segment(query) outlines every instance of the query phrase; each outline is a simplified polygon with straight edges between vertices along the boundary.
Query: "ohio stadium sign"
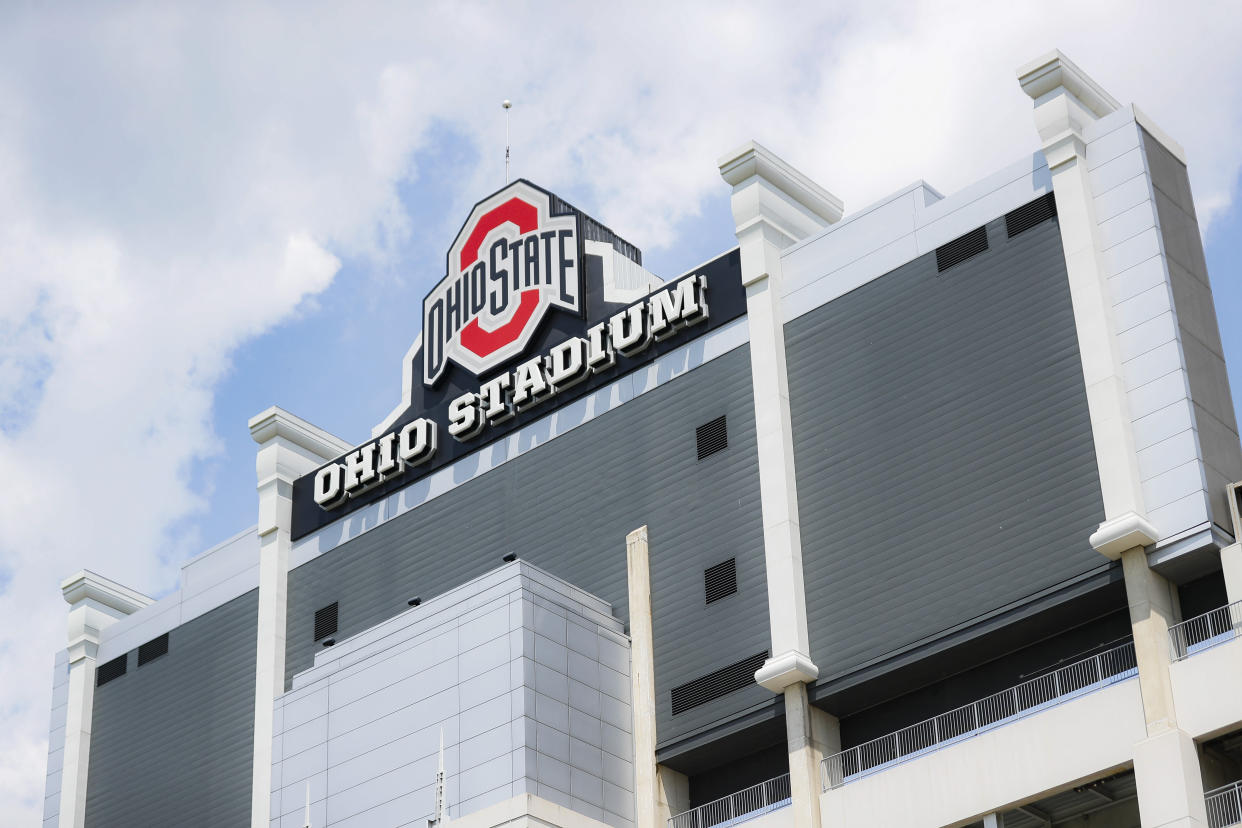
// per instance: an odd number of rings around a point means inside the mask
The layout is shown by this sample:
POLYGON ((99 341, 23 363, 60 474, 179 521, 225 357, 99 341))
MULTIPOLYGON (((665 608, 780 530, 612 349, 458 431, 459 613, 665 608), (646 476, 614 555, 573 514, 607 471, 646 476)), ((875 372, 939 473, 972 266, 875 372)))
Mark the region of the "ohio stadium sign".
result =
POLYGON ((488 432, 500 437, 530 417, 525 415, 611 381, 637 366, 688 338, 677 335, 695 326, 710 327, 708 293, 723 300, 724 318, 735 318, 744 306, 734 251, 664 285, 641 269, 639 251, 604 227, 532 183, 520 179, 476 204, 447 252, 445 274, 423 300, 421 348, 408 368, 418 379, 407 390, 405 411, 391 416, 385 432, 295 483, 295 535, 324 522, 298 505, 311 500, 319 513, 366 502, 485 443, 488 432), (601 274, 607 267, 642 273, 650 282, 610 292, 601 274))

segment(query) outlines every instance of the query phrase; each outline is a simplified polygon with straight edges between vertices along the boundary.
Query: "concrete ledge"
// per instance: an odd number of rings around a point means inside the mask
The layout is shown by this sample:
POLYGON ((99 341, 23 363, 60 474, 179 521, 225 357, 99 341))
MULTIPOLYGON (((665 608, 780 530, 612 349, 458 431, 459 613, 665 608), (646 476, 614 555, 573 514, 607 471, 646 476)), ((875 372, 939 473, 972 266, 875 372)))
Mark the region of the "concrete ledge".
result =
POLYGON ((1054 50, 1024 65, 1017 70, 1018 79, 1023 89, 1031 98, 1035 99, 1063 87, 1100 118, 1120 108, 1121 104, 1059 50, 1054 50))
POLYGON ((88 570, 82 570, 63 581, 61 585, 62 594, 67 603, 75 605, 85 600, 91 600, 125 614, 129 614, 154 603, 154 599, 88 570))
POLYGON ((806 654, 789 651, 768 659, 755 674, 756 682, 775 693, 782 693, 786 687, 799 682, 811 682, 817 678, 819 672, 817 667, 806 654))
POLYGON ((1100 553, 1112 560, 1118 560, 1122 553, 1129 549, 1140 546, 1145 547, 1155 543, 1159 538, 1159 534, 1155 527, 1144 517, 1133 512, 1130 512, 1102 523, 1090 537, 1089 542, 1100 553))
POLYGON ((1179 727, 1198 740, 1210 739, 1242 726, 1242 695, 1237 688, 1242 687, 1242 638, 1235 639, 1195 653, 1170 665, 1170 675, 1179 727))
POLYGON ((1146 737, 1139 682, 1131 678, 1008 724, 856 779, 821 795, 823 825, 866 825, 870 828, 957 825, 981 819, 984 815, 1026 804, 1129 766, 1134 745, 1146 737))
POLYGON ((609 828, 605 823, 531 794, 523 794, 461 818, 452 820, 450 824, 456 828, 497 828, 501 826, 512 826, 518 828, 525 826, 553 826, 557 828, 609 828))
POLYGON ((258 443, 263 444, 275 437, 282 437, 290 442, 327 460, 332 459, 354 448, 352 444, 276 406, 272 406, 249 420, 248 426, 253 439, 258 443))

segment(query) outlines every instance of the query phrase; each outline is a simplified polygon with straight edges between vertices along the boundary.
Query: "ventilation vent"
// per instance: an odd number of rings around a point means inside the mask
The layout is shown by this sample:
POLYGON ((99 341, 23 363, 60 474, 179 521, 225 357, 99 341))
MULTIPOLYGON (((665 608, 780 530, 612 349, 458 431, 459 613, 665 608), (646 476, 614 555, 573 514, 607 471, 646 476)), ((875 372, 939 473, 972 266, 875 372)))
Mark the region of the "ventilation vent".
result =
POLYGON ((987 232, 985 227, 980 227, 936 249, 936 255, 938 272, 942 272, 988 249, 987 232))
POLYGON ((721 697, 729 693, 754 685, 754 674, 764 663, 768 655, 766 651, 752 656, 680 686, 671 689, 672 714, 676 715, 721 697))
POLYGON ((736 567, 736 558, 731 559, 710 567, 704 571, 705 602, 709 604, 722 599, 737 592, 736 567))
POLYGON ((1007 236, 1011 238, 1057 215, 1055 200, 1053 192, 1048 194, 1008 213, 1005 217, 1007 236))
POLYGON ((169 635, 166 633, 140 646, 138 652, 137 665, 140 667, 149 662, 168 653, 169 645, 169 635))
POLYGON ((316 611, 314 619, 314 640, 318 641, 336 633, 338 628, 338 601, 316 611))
POLYGON ((727 448, 728 444, 726 416, 723 415, 696 428, 697 456, 699 461, 711 455, 727 448))
POLYGON ((123 655, 98 667, 96 672, 97 680, 97 686, 101 686, 111 681, 124 675, 127 669, 127 655, 123 655))

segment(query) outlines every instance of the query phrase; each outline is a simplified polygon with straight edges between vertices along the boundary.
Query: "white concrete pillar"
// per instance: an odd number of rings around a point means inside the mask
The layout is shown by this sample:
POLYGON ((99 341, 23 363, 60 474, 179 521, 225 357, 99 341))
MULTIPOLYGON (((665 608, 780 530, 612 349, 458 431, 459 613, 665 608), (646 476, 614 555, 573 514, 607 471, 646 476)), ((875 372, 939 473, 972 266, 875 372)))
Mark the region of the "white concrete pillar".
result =
POLYGON ((632 737, 634 757, 635 828, 662 828, 669 815, 661 813, 661 800, 656 771, 656 722, 653 639, 650 587, 649 554, 647 527, 643 526, 628 534, 626 540, 629 628, 630 632, 632 737))
POLYGON ((260 554, 255 713, 252 780, 252 828, 270 828, 272 742, 274 721, 274 701, 284 690, 288 558, 291 542, 292 484, 296 479, 348 451, 353 446, 275 406, 250 419, 249 426, 252 437, 260 446, 256 461, 258 482, 260 554))
POLYGON ((771 641, 771 656, 754 676, 759 684, 785 696, 792 806, 798 828, 820 828, 818 753, 814 746, 812 709, 808 702, 805 683, 815 679, 819 672, 810 655, 782 309, 783 289, 781 250, 841 219, 842 202, 753 140, 719 159, 720 175, 733 187, 731 203, 740 250, 742 281, 746 291, 771 641))
POLYGON ((88 571, 83 570, 61 583, 63 597, 70 606, 68 621, 68 646, 69 680, 59 813, 59 828, 84 828, 97 656, 102 631, 117 621, 152 603, 149 597, 88 571))
POLYGON ((763 527, 772 650, 770 658, 756 674, 756 681, 774 692, 782 692, 790 683, 813 680, 819 672, 811 660, 807 623, 782 312, 782 275, 780 253, 784 248, 819 231, 841 218, 843 203, 753 140, 719 159, 720 175, 733 187, 731 202, 740 249, 742 280, 746 290, 763 527))
POLYGON ((1004 821, 1003 816, 1000 812, 985 815, 983 822, 984 828, 1004 828, 1004 821))
POLYGON ((1084 129, 1097 119, 1120 108, 1118 102, 1060 52, 1056 50, 1018 69, 1020 86, 1034 100, 1035 120, 1052 178, 1064 251, 1106 519, 1091 537, 1092 546, 1115 561, 1125 549, 1154 543, 1158 534, 1146 517, 1136 451, 1106 271, 1103 267, 1096 208, 1088 176, 1084 129))
POLYGON ((631 646, 631 701, 636 805, 635 828, 664 828, 669 817, 689 809, 688 779, 685 775, 656 763, 656 744, 657 740, 654 667, 653 629, 651 603, 648 530, 645 525, 626 536, 628 600, 631 646))
POLYGON ((1168 627, 1178 619, 1176 594, 1166 580, 1149 569, 1144 547, 1157 541, 1159 533, 1147 518, 1109 288, 1101 250, 1096 209, 1088 175, 1085 129, 1097 119, 1117 110, 1121 105, 1059 51, 1054 51, 1018 69, 1020 86, 1034 101, 1035 121, 1052 178, 1083 371, 1105 515, 1105 520, 1089 538, 1093 547, 1110 559, 1122 561, 1133 632, 1148 738, 1135 746, 1135 770, 1142 826, 1206 824, 1198 760, 1190 737, 1178 730, 1169 676, 1170 650, 1168 627))

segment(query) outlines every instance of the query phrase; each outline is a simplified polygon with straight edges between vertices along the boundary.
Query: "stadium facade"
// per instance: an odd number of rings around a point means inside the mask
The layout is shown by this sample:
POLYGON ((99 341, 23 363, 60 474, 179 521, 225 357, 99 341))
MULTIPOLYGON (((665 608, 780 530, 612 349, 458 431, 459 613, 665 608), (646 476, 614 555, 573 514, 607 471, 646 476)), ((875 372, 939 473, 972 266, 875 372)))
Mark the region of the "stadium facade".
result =
POLYGON ((1006 825, 1219 826, 1242 820, 1242 569, 1237 492, 1242 456, 1183 149, 1135 106, 1123 106, 1057 51, 1018 70, 1042 149, 949 197, 920 181, 858 212, 755 142, 722 157, 739 246, 668 281, 643 269, 640 251, 608 228, 532 182, 518 181, 477 203, 448 251, 443 278, 418 310, 423 333, 404 359, 402 401, 365 442, 354 446, 276 407, 255 416, 259 525, 183 564, 180 589, 157 602, 86 570, 64 581, 70 637, 55 663, 45 826, 389 826, 437 823, 653 828, 1006 825))

